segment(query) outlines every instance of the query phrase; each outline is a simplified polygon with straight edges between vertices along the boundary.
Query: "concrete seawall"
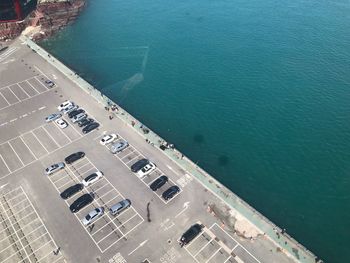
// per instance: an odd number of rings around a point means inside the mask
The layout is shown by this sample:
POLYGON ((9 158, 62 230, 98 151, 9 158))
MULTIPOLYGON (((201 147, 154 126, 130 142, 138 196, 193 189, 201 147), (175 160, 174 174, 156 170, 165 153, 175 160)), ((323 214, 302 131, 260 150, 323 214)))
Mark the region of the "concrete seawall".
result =
POLYGON ((103 94, 50 54, 25 36, 19 38, 24 42, 35 52, 50 64, 56 68, 88 94, 89 94, 99 103, 105 107, 109 108, 113 105, 117 105, 117 109, 109 113, 109 114, 122 120, 131 128, 136 130, 145 140, 147 140, 166 155, 175 163, 188 174, 197 180, 214 194, 224 201, 230 208, 237 211, 242 215, 261 231, 267 237, 275 243, 280 250, 298 262, 312 263, 318 262, 318 258, 311 252, 295 240, 240 198, 208 174, 180 152, 175 149, 167 149, 163 151, 159 148, 165 140, 160 137, 149 129, 145 133, 145 127, 136 119, 118 105, 103 94))

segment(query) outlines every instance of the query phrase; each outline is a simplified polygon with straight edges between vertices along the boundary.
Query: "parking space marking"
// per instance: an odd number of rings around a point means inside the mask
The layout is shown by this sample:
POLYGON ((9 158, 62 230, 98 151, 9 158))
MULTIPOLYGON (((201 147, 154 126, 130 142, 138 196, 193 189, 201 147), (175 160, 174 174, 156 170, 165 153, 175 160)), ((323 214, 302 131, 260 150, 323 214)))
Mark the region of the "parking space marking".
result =
MULTIPOLYGON (((8 105, 12 105, 11 104, 2 93, 1 91, 0 94, 7 103, 8 105)), ((8 106, 3 107, 5 108, 8 106)))
POLYGON ((23 137, 19 136, 17 137, 20 138, 20 139, 23 143, 28 149, 35 158, 37 161, 38 159, 38 158, 33 152, 27 144, 22 138, 23 137))
MULTIPOLYGON (((119 157, 120 152, 116 154, 114 154, 114 158, 115 157, 119 160, 130 170, 130 168, 128 164, 136 159, 146 158, 143 154, 134 147, 133 146, 129 144, 129 146, 124 150, 129 149, 131 152, 126 155, 122 156, 124 157, 119 157), (136 153, 136 156, 126 162, 124 161, 125 157, 136 153)), ((149 185, 164 173, 157 167, 154 171, 147 175, 142 178, 139 178, 134 172, 133 174, 149 188, 149 185), (146 178, 150 178, 150 177, 153 173, 157 173, 158 170, 160 172, 159 173, 151 182, 147 183, 144 181, 146 178)), ((174 195, 171 199, 166 201, 155 191, 153 191, 156 196, 165 204, 167 204, 173 200, 182 192, 182 188, 178 186, 180 189, 180 191, 174 195)), ((126 141, 123 137, 118 134, 118 139, 114 141, 122 140, 126 141)), ((168 180, 171 184, 171 186, 176 184, 169 178, 168 180)), ((106 147, 109 151, 109 146, 105 144, 105 149, 106 147)))
POLYGON ((10 173, 13 172, 11 170, 6 163, 3 157, 2 158, 2 154, 0 154, 0 156, 2 160, 2 162, 3 162, 10 173))
POLYGON ((58 147, 60 148, 62 146, 57 143, 57 142, 51 135, 43 125, 42 128, 47 134, 54 142, 57 146, 58 147))
MULTIPOLYGON (((15 94, 11 88, 11 86, 7 89, 9 89, 11 93, 15 96, 18 101, 21 101, 21 99, 15 94)), ((12 84, 12 86, 13 86, 13 85, 12 84)))
MULTIPOLYGON (((5 222, 0 225, 3 229, 0 233, 5 231, 10 234, 1 240, 0 242, 5 242, 0 253, 0 258, 2 258, 2 263, 9 260, 19 262, 40 262, 45 257, 47 257, 48 253, 52 254, 52 250, 57 247, 52 237, 23 188, 21 186, 1 194, 0 205, 2 212, 0 215, 5 222), (26 203, 17 212, 14 208, 25 201, 26 203), (25 216, 21 216, 22 211, 26 211, 25 216)), ((63 255, 59 252, 58 256, 55 260, 63 259, 63 255)))
POLYGON ((24 165, 25 167, 25 165, 17 153, 13 147, 11 143, 11 141, 9 141, 8 144, 15 154, 20 161, 23 167, 24 165))
POLYGON ((30 131, 30 132, 37 140, 40 144, 45 150, 48 154, 49 152, 46 148, 41 142, 38 138, 33 131, 30 131))
POLYGON ((24 93, 29 97, 31 97, 24 89, 20 84, 21 83, 17 83, 17 84, 24 93))
POLYGON ((47 90, 49 90, 49 88, 44 85, 40 80, 41 79, 37 79, 39 78, 35 76, 34 79, 38 82, 47 90))
MULTIPOLYGON (((74 214, 76 218, 98 248, 103 253, 127 235, 137 227, 144 222, 143 218, 136 210, 133 206, 116 216, 111 216, 108 211, 109 202, 116 199, 119 195, 121 199, 125 199, 122 195, 109 181, 104 175, 100 180, 82 190, 83 193, 88 193, 93 192, 95 195, 93 202, 74 214), (90 206, 94 208, 99 207, 104 207, 106 212, 99 218, 93 222, 93 225, 95 230, 92 234, 89 226, 84 226, 80 218, 82 211, 87 211, 90 206), (112 199, 107 202, 105 202, 102 198, 114 192, 115 193, 112 199), (106 186, 112 188, 100 195, 96 192, 106 186), (120 229, 125 227, 128 222, 133 223, 125 233, 120 229), (111 227, 112 230, 105 235, 102 230, 107 227, 111 227), (95 189, 93 188, 98 182, 103 184, 95 189), (127 215, 127 219, 120 221, 123 215, 127 215), (103 226, 94 227, 98 223, 103 223, 103 226), (125 214, 127 211, 131 211, 131 215, 125 214), (136 222, 130 221, 135 219, 139 219, 136 222), (116 234, 116 238, 112 236, 116 234), (118 221, 120 225, 115 222, 118 221), (100 237, 102 233, 103 237, 100 237)), ((81 167, 85 167, 88 163, 93 169, 98 170, 94 164, 85 156, 85 157, 69 166, 66 166, 67 171, 72 176, 69 183, 74 184, 81 181, 82 175, 77 173, 81 167), (79 164, 83 164, 80 167, 79 164), (76 168, 77 165, 80 168, 76 168)), ((47 176, 56 190, 60 193, 59 189, 51 177, 53 176, 47 176)), ((68 207, 70 198, 69 200, 64 200, 68 207)))
MULTIPOLYGON (((35 85, 32 85, 28 80, 24 81, 29 84, 28 85, 34 89, 37 93, 37 94, 41 94, 40 93, 34 86, 35 85)), ((32 97, 33 97, 33 96, 32 95, 32 97)))

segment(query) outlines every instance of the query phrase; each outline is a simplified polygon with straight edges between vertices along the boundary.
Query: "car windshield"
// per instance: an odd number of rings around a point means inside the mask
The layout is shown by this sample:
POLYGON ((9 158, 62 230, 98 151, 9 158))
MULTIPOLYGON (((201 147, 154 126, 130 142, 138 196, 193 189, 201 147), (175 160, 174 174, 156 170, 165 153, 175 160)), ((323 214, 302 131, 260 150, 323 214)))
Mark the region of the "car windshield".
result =
POLYGON ((90 220, 91 218, 90 214, 89 213, 86 217, 85 216, 86 220, 90 220))
POLYGON ((88 176, 87 176, 85 180, 88 181, 93 179, 98 176, 97 175, 95 172, 94 174, 92 174, 88 176))

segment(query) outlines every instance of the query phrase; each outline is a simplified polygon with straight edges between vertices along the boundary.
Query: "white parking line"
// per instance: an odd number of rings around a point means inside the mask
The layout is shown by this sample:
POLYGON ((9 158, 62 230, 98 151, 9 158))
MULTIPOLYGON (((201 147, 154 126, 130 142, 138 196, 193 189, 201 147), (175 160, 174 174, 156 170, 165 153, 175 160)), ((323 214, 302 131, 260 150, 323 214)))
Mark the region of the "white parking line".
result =
POLYGON ((11 169, 10 169, 2 156, 2 154, 0 154, 0 156, 3 162, 7 168, 10 173, 12 173, 11 169))
MULTIPOLYGON (((37 137, 33 131, 33 130, 29 132, 33 134, 33 135, 44 149, 45 149, 45 150, 48 154, 49 152, 46 148, 40 141, 38 137, 37 137)), ((35 129, 41 128, 39 127, 35 129)))
POLYGON ((68 173, 67 174, 62 177, 61 177, 58 179, 52 182, 56 185, 56 183, 68 177, 70 177, 68 173))
POLYGON ((115 189, 112 189, 114 188, 111 189, 107 192, 101 196, 99 196, 99 199, 103 200, 101 199, 108 194, 115 189))
POLYGON ((18 136, 18 138, 20 138, 23 143, 28 149, 35 158, 37 161, 38 159, 38 157, 34 154, 30 148, 25 142, 22 138, 22 135, 18 136))
POLYGON ((39 94, 41 93, 27 80, 25 82, 29 85, 39 94))
POLYGON ((63 131, 58 125, 56 122, 53 122, 54 124, 60 131, 68 140, 69 142, 73 142, 72 141, 63 131))
MULTIPOLYGON (((1 91, 0 94, 3 98, 8 104, 8 105, 12 105, 11 104, 5 97, 2 93, 1 91)), ((1 109, 2 109, 2 108, 1 107, 1 109)))
POLYGON ((22 164, 22 166, 26 166, 25 165, 15 150, 11 144, 11 141, 8 141, 8 144, 15 154, 22 164))
POLYGON ((41 81, 41 80, 36 77, 34 77, 45 89, 49 90, 50 89, 46 87, 41 81))
POLYGON ((17 84, 24 93, 29 97, 31 97, 24 89, 20 84, 21 83, 17 83, 17 84))
POLYGON ((18 98, 18 101, 23 101, 19 98, 18 97, 15 93, 14 93, 10 87, 8 87, 8 88, 12 94, 16 97, 17 100, 18 98))
MULTIPOLYGON (((24 246, 18 234, 17 233, 16 231, 15 234, 17 237, 22 247, 23 249, 24 247, 24 246)), ((26 256, 29 258, 27 251, 24 249, 26 256)), ((8 220, 9 218, 9 217, 6 211, 5 213, 8 220)), ((0 203, 1 205, 3 210, 5 210, 1 202, 0 203)), ((23 219, 23 218, 19 220, 18 219, 17 223, 23 219)), ((10 245, 12 245, 11 243, 10 245)))
POLYGON ((215 253, 211 255, 205 263, 207 263, 220 251, 221 247, 215 252, 215 253))
POLYGON ((44 130, 47 134, 54 142, 57 146, 59 148, 62 146, 57 143, 57 142, 46 129, 43 125, 42 128, 43 130, 44 128, 44 130))
POLYGON ((203 245, 199 251, 197 251, 197 253, 193 256, 195 257, 202 251, 206 248, 205 247, 209 245, 213 240, 213 238, 211 238, 204 246, 203 245))

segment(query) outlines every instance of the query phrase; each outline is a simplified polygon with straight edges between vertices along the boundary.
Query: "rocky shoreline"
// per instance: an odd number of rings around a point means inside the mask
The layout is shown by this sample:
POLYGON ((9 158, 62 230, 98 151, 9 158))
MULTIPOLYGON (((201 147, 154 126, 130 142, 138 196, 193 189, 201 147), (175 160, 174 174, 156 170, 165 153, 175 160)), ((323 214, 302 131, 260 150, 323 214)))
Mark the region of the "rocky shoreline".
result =
POLYGON ((55 2, 46 1, 38 4, 36 9, 31 13, 22 21, 12 22, 0 23, 0 41, 4 41, 13 39, 17 37, 22 33, 28 36, 35 41, 41 40, 51 36, 66 26, 74 22, 86 4, 86 0, 66 0, 68 1, 55 2))

